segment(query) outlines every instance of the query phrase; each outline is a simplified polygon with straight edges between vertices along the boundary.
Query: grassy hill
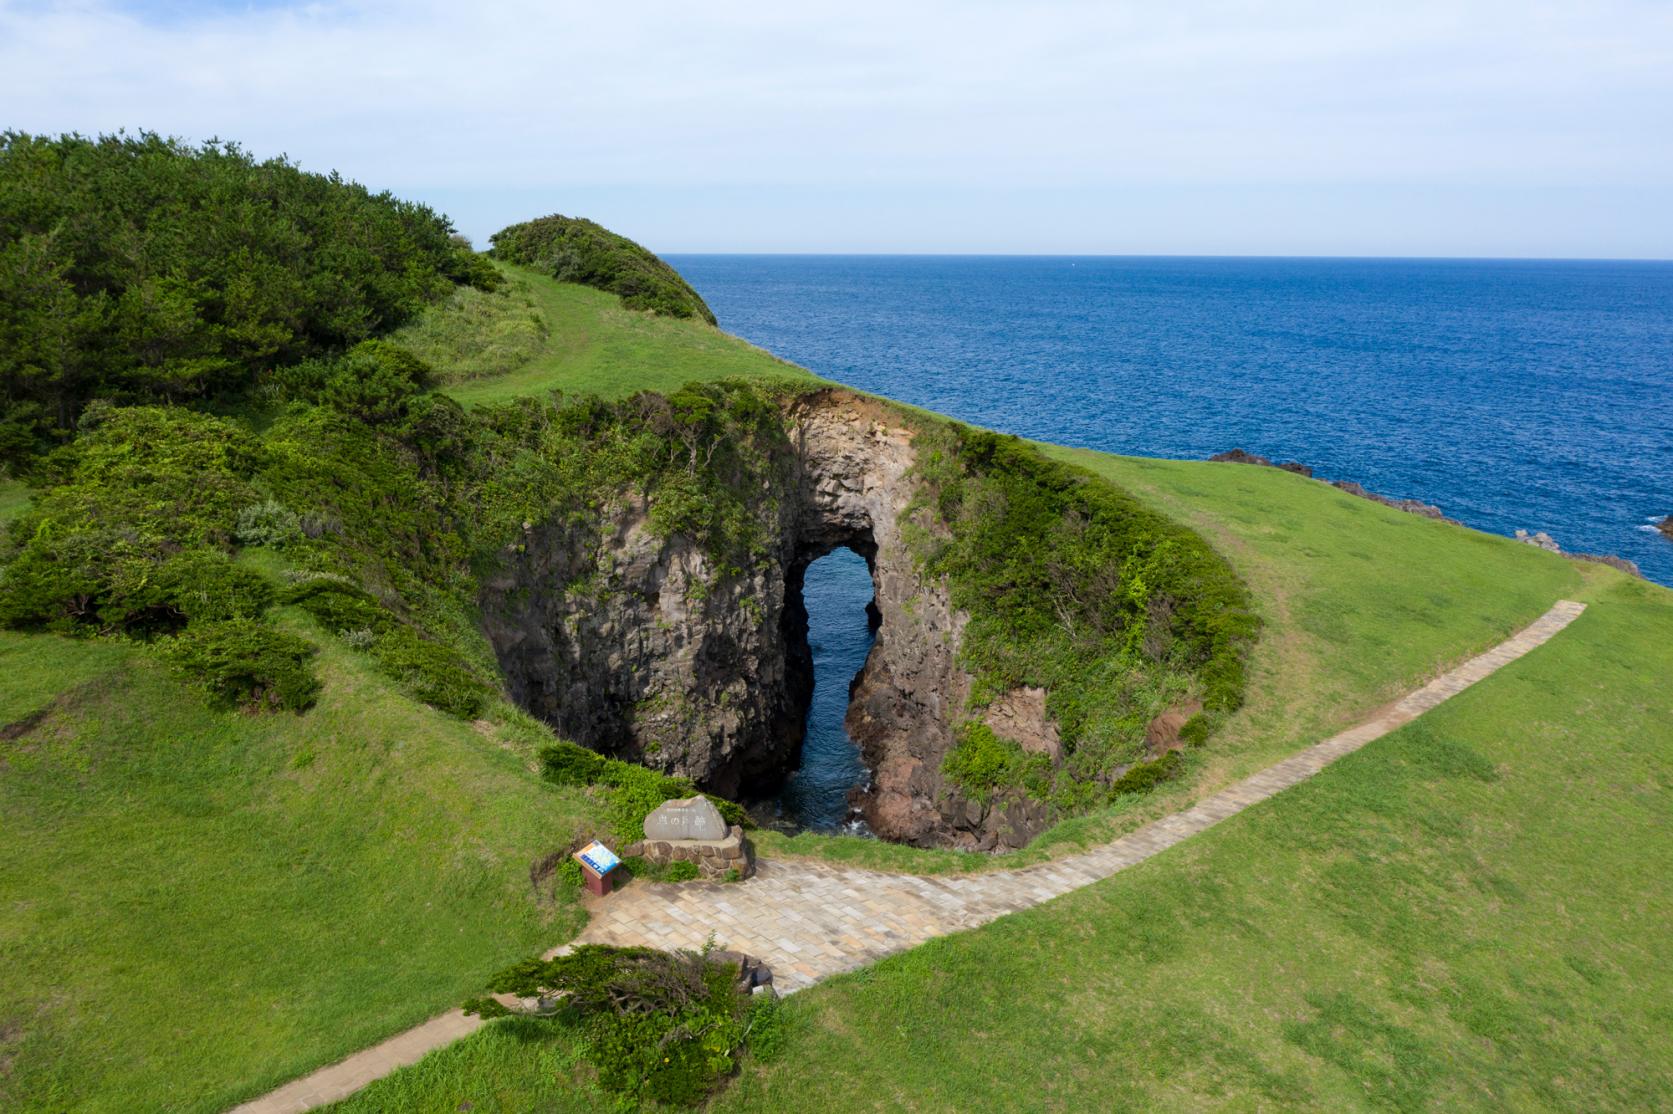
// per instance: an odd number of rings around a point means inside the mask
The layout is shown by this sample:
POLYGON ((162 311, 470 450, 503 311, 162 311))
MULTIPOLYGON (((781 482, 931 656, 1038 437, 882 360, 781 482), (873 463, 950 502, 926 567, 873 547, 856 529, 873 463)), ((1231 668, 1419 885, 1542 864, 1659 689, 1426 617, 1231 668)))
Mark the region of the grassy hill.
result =
POLYGON ((467 287, 392 337, 441 370, 444 391, 468 407, 554 392, 618 398, 644 389, 669 393, 690 382, 729 379, 818 383, 809 373, 733 336, 694 321, 628 310, 614 294, 577 284, 557 282, 528 270, 500 265, 506 284, 491 293, 467 287))
MULTIPOLYGON (((1591 600, 1593 609, 1552 645, 1314 780, 1136 869, 1023 915, 928 946, 792 998, 788 1038, 775 1060, 750 1063, 720 1105, 736 1109, 1291 1106, 1379 1109, 1663 1105, 1673 1089, 1665 1032, 1673 979, 1658 941, 1673 912, 1657 863, 1668 862, 1673 755, 1664 682, 1673 666, 1673 593, 1507 541, 1405 515, 1277 470, 1055 450, 1201 531, 1247 580, 1264 623, 1247 702, 1178 782, 1153 795, 1061 824, 1013 862, 1055 854, 1123 831, 1310 743, 1519 627, 1563 596, 1591 600)), ((454 1005, 504 963, 561 942, 579 925, 576 907, 530 887, 529 865, 599 818, 595 795, 542 782, 529 760, 547 732, 497 701, 474 724, 430 709, 297 608, 279 607, 273 622, 318 647, 322 696, 305 717, 215 710, 137 644, 45 634, 0 633, 8 684, 0 695, 0 1107, 25 1110, 220 1109, 454 1005)), ((561 391, 614 396, 721 378, 814 381, 805 373, 702 323, 626 311, 613 295, 503 266, 498 290, 459 288, 394 335, 439 370, 443 390, 468 407, 561 391)), ((561 1025, 505 1021, 356 1097, 347 1110, 592 1110, 607 1104, 561 1025)), ((766 853, 829 856, 922 871, 991 868, 989 859, 824 837, 764 838, 766 853)), ((22 512, 28 489, 0 485, 0 520, 22 512)), ((256 548, 239 560, 276 572, 281 559, 256 548)))

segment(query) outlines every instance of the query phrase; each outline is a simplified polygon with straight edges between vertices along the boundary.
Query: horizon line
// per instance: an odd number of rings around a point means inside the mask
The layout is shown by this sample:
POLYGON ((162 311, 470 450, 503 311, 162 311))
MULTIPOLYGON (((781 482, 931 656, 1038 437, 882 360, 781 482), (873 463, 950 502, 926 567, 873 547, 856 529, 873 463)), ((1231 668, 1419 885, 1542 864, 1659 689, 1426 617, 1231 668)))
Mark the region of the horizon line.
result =
POLYGON ((1673 264, 1673 257, 1641 256, 1484 255, 1292 254, 1256 253, 1077 252, 927 251, 830 251, 794 249, 753 250, 661 249, 656 253, 663 256, 830 257, 853 258, 990 258, 1037 259, 1148 259, 1408 262, 1617 263, 1673 264))

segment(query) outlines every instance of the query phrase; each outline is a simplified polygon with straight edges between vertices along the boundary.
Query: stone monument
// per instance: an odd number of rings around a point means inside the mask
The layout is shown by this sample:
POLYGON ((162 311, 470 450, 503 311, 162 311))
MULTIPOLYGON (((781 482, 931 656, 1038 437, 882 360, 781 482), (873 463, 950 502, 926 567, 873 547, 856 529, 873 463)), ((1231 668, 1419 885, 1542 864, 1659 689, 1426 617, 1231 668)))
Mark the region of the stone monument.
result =
POLYGON ((624 849, 624 856, 643 858, 658 866, 680 861, 693 862, 697 867, 701 878, 712 881, 721 880, 734 870, 741 879, 754 871, 753 850, 739 825, 729 826, 713 803, 701 795, 692 798, 663 802, 644 821, 645 839, 624 849))

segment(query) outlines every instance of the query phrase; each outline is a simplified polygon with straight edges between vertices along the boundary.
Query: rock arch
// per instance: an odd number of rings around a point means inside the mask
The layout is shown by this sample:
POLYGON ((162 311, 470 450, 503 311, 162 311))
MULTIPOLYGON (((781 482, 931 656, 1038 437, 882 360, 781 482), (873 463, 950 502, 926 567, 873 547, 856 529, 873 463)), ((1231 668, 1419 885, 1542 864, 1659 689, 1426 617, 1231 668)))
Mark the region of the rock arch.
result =
POLYGON ((921 574, 903 533, 904 513, 918 493, 913 424, 890 405, 834 387, 800 395, 783 405, 783 444, 761 481, 760 514, 778 540, 770 553, 749 570, 724 570, 687 537, 657 538, 648 527, 648 506, 635 496, 602 509, 597 547, 562 522, 528 524, 520 557, 485 582, 481 597, 484 626, 514 700, 577 743, 671 773, 730 797, 765 796, 796 766, 813 686, 802 578, 811 562, 843 545, 864 557, 873 576, 875 644, 851 695, 847 725, 875 775, 861 807, 879 835, 923 844, 1018 845, 1040 827, 1045 817, 996 816, 943 785, 939 770, 970 687, 956 660, 965 618, 951 607, 946 586, 921 574))

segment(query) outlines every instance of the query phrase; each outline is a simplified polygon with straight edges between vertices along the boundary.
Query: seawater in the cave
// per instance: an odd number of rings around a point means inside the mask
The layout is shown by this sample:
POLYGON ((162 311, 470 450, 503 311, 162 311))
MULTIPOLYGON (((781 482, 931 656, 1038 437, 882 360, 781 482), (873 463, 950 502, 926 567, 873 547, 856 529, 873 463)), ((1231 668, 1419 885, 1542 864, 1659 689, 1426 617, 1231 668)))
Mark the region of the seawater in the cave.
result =
POLYGON ((849 792, 866 784, 869 774, 857 746, 850 738, 844 725, 851 683, 863 667, 874 641, 866 610, 873 597, 873 583, 865 560, 849 548, 838 548, 807 566, 803 587, 815 679, 800 763, 784 784, 778 796, 755 810, 764 822, 787 829, 865 832, 864 824, 853 817, 849 802, 849 792))

